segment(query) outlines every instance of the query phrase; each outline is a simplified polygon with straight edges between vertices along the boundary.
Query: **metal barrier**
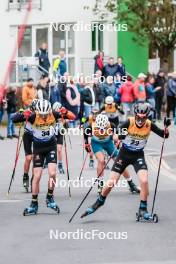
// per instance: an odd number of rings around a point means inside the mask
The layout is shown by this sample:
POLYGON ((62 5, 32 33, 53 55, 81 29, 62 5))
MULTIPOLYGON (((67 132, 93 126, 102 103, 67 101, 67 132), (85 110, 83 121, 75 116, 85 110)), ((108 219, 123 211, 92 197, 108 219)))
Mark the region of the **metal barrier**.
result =
POLYGON ((13 69, 11 74, 9 78, 10 85, 22 86, 25 81, 29 78, 33 78, 34 80, 34 81, 35 86, 38 82, 40 78, 43 73, 49 74, 49 72, 45 70, 45 69, 38 65, 34 64, 20 64, 17 62, 10 62, 13 64, 12 67, 13 69))

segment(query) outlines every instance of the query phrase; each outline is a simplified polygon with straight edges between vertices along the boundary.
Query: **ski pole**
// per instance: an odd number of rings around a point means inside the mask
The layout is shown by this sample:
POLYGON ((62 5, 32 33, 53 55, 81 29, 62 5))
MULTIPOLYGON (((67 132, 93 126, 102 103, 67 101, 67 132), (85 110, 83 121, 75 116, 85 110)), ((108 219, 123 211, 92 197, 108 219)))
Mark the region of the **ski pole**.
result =
POLYGON ((88 153, 87 153, 83 163, 81 171, 79 176, 79 180, 80 180, 85 166, 88 155, 88 153))
POLYGON ((67 176, 69 187, 69 196, 71 199, 71 195, 70 182, 70 177, 68 165, 68 161, 67 148, 66 138, 64 135, 64 144, 65 154, 66 164, 67 176))
MULTIPOLYGON (((14 165, 12 174, 8 190, 7 195, 9 195, 12 183, 12 182, 14 179, 15 174, 16 170, 16 168, 19 156, 22 143, 23 139, 22 137, 20 141, 18 141, 17 146, 18 148, 16 150, 16 155, 14 165)), ((19 137, 20 139, 20 134, 21 128, 20 126, 19 133, 19 137)))
POLYGON ((93 185, 92 185, 86 194, 81 202, 72 216, 69 221, 70 224, 71 222, 82 205, 86 199, 93 188, 95 184, 98 180, 99 178, 102 174, 108 164, 113 156, 116 150, 117 149, 115 149, 107 161, 105 165, 97 177, 94 181, 93 185))
POLYGON ((160 173, 161 165, 163 154, 164 147, 166 136, 165 132, 166 128, 165 126, 164 132, 164 136, 162 145, 160 157, 158 170, 157 175, 157 177, 155 189, 154 193, 153 202, 152 208, 151 215, 153 215, 155 202, 156 198, 156 195, 158 187, 159 177, 160 173))

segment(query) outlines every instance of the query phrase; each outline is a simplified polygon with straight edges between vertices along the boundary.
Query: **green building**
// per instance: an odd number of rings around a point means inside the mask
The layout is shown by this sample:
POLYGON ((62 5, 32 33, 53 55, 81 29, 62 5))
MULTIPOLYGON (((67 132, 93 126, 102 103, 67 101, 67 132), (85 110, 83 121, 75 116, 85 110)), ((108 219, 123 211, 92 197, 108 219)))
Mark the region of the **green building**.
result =
POLYGON ((117 44, 118 50, 118 56, 122 56, 126 67, 127 72, 131 74, 132 76, 136 78, 139 73, 142 72, 147 73, 148 71, 148 61, 149 57, 148 46, 141 46, 133 40, 133 33, 126 31, 121 31, 119 32, 118 33, 118 46, 117 44))

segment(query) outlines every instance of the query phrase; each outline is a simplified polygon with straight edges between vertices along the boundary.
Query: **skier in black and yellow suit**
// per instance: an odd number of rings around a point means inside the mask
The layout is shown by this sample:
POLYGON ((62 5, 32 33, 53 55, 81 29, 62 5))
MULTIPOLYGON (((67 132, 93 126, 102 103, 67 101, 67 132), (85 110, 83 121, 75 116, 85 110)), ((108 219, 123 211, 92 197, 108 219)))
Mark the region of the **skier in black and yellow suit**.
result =
POLYGON ((147 220, 150 216, 147 210, 147 198, 149 193, 148 182, 148 171, 147 166, 145 160, 144 151, 143 151, 147 143, 147 141, 151 131, 160 136, 168 138, 169 136, 169 132, 167 127, 170 125, 170 120, 165 121, 165 129, 160 129, 153 123, 148 119, 148 115, 150 111, 149 105, 146 103, 140 103, 135 106, 135 116, 128 119, 125 123, 120 126, 121 129, 126 127, 127 131, 127 134, 124 139, 122 146, 112 168, 109 180, 95 203, 90 207, 86 211, 82 216, 83 217, 87 215, 95 212, 98 208, 104 204, 107 196, 111 190, 118 181, 122 173, 129 165, 133 166, 139 178, 141 188, 140 197, 139 215, 147 220))
POLYGON ((114 102, 114 98, 111 96, 107 96, 105 99, 105 105, 101 108, 99 112, 101 113, 103 112, 107 114, 105 115, 107 115, 110 122, 113 122, 118 128, 119 122, 119 113, 123 115, 124 113, 120 106, 114 102))
MULTIPOLYGON (((30 206, 24 210, 24 215, 36 214, 38 210, 38 201, 39 185, 42 174, 43 166, 45 159, 48 164, 49 181, 48 182, 48 192, 46 197, 46 201, 47 207, 53 209, 59 213, 59 208, 54 200, 53 194, 56 180, 56 175, 57 153, 57 145, 54 127, 58 119, 61 118, 62 113, 58 112, 52 111, 50 102, 46 100, 38 100, 36 107, 36 111, 31 113, 30 111, 25 111, 21 113, 16 113, 13 118, 13 123, 23 122, 27 120, 32 125, 33 147, 33 160, 34 176, 32 184, 32 200, 30 206)), ((67 118, 67 112, 65 112, 64 118, 68 119, 67 118)))

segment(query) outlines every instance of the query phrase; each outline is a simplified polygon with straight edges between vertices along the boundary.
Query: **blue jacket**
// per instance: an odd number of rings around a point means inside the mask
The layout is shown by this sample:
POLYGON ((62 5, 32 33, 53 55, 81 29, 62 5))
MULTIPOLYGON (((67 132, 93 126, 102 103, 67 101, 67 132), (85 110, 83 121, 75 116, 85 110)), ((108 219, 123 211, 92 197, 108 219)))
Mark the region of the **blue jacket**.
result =
POLYGON ((176 96, 176 80, 171 78, 168 80, 167 91, 167 96, 176 96))
POLYGON ((146 87, 146 93, 147 99, 154 99, 155 97, 155 89, 153 85, 151 84, 147 84, 146 87))

